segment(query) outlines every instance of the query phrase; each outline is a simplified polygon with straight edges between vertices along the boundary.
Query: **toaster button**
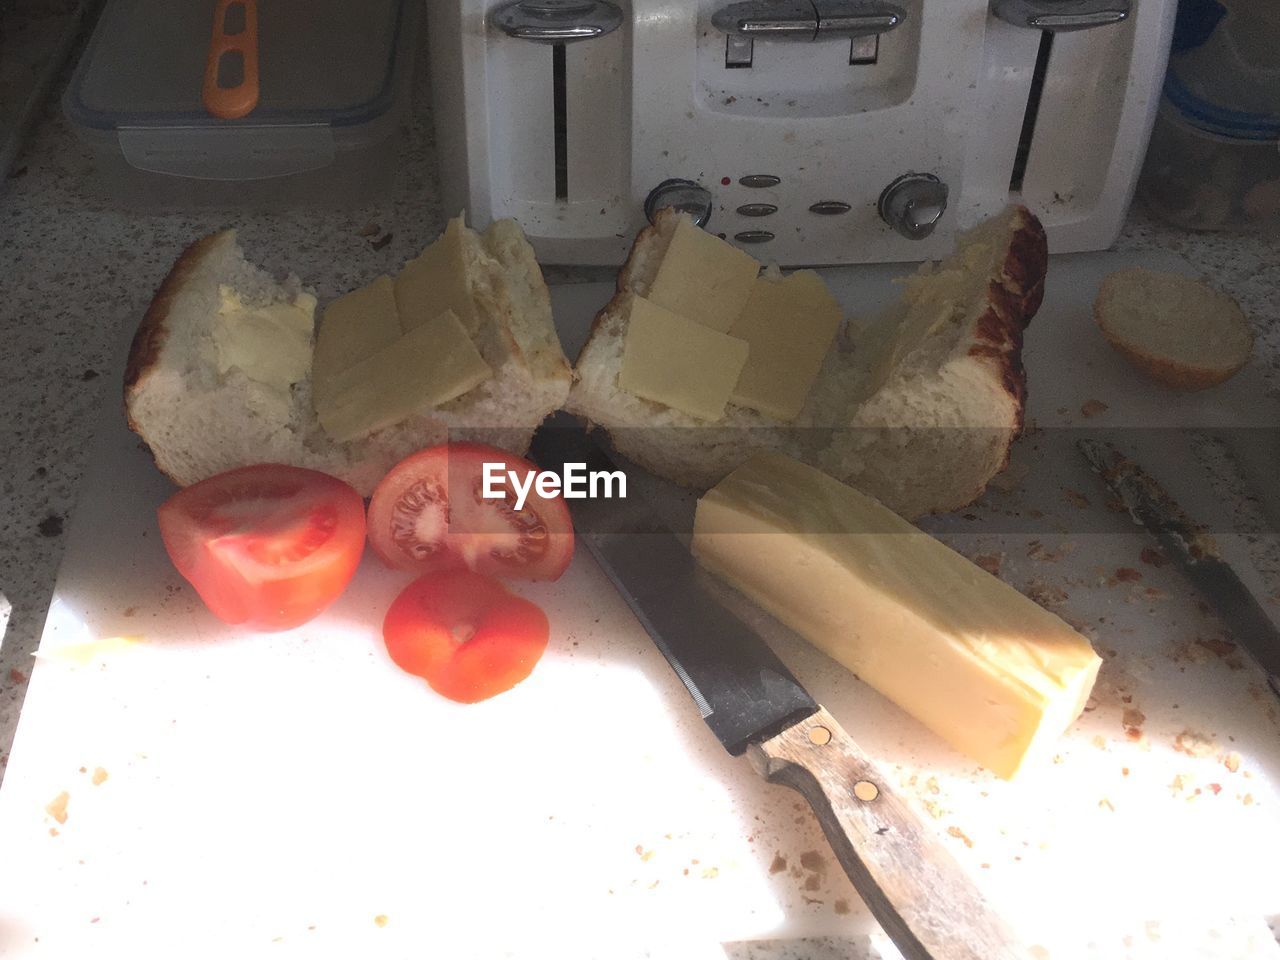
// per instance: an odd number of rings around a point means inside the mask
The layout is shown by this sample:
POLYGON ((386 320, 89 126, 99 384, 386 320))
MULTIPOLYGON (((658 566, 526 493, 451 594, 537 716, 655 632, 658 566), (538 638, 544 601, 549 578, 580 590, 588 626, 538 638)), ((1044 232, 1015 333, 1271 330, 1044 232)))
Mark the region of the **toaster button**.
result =
POLYGON ((811 205, 808 209, 813 213, 826 216, 843 214, 849 212, 851 208, 850 204, 841 201, 831 200, 817 202, 811 205))
POLYGON ((753 62, 754 42, 750 37, 743 37, 735 34, 730 34, 726 38, 725 68, 734 69, 750 68, 753 62))
POLYGON ((871 65, 877 63, 879 39, 878 34, 868 36, 856 37, 851 40, 850 56, 849 63, 853 65, 871 65))
POLYGON ((738 207, 736 211, 739 215, 750 217, 762 217, 771 215, 777 212, 777 206, 767 203, 749 203, 738 207))
POLYGON ((772 240, 776 237, 772 232, 761 230, 742 231, 733 236, 737 242, 751 244, 764 243, 772 240))
POLYGON ((740 185, 751 188, 767 188, 776 186, 781 183, 781 179, 775 175, 756 174, 752 175, 745 175, 739 179, 740 185))

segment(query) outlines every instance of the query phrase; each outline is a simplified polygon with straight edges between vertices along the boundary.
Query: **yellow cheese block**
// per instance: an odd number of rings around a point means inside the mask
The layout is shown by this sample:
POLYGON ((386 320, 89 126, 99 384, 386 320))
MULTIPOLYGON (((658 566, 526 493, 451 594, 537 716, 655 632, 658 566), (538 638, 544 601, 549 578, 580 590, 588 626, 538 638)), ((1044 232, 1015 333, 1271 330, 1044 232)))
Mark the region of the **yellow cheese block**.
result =
POLYGON ((364 361, 397 342, 403 336, 396 308, 393 281, 383 274, 370 284, 337 298, 325 309, 312 360, 313 396, 318 399, 331 393, 335 379, 346 370, 364 361))
POLYGON ((403 331, 407 332, 433 320, 445 310, 452 310, 470 336, 475 336, 478 331, 479 321, 469 285, 463 246, 463 223, 460 217, 449 222, 443 235, 403 268, 395 281, 395 297, 403 331))
POLYGON ((841 316, 840 307, 820 277, 810 269, 793 273, 781 280, 756 279, 743 312, 728 332, 750 344, 748 361, 731 396, 732 402, 787 421, 794 420, 801 411, 839 327, 841 316))
POLYGON ((457 317, 449 310, 408 332, 388 347, 335 377, 327 394, 317 397, 316 407, 321 426, 335 441, 355 440, 399 422, 413 414, 440 405, 464 394, 492 376, 492 371, 473 344, 457 317))
POLYGON ((728 332, 738 318, 747 302, 761 265, 751 256, 695 226, 689 218, 683 216, 679 221, 647 297, 651 302, 716 331, 728 332))
POLYGON ((291 385, 305 378, 311 365, 312 342, 316 297, 302 291, 290 302, 278 302, 260 306, 246 305, 237 291, 228 285, 219 285, 219 310, 212 326, 210 340, 217 369, 224 374, 236 367, 253 380, 287 393, 291 385))
POLYGON ((1102 663, 1087 639, 1057 617, 868 497, 817 470, 776 453, 760 453, 707 493, 697 505, 692 549, 698 560, 978 763, 1006 779, 1053 750, 1056 741, 1081 713, 1102 663))
POLYGON ((724 417, 725 406, 747 360, 749 347, 746 342, 688 320, 643 298, 633 296, 618 387, 638 396, 663 404, 704 420, 714 421, 724 417))

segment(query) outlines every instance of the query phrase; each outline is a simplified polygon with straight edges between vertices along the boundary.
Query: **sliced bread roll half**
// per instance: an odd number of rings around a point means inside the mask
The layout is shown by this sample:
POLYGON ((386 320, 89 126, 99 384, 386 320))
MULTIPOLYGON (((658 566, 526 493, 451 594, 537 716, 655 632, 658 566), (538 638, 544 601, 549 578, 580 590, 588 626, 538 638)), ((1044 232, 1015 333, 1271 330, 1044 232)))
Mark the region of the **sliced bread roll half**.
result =
POLYGON ((1173 388, 1192 391, 1220 384, 1238 372, 1246 363, 1253 348, 1253 335, 1243 311, 1234 299, 1195 279, 1178 274, 1133 267, 1106 276, 1094 304, 1094 319, 1110 344, 1133 365, 1157 381, 1173 388))
POLYGON ((648 294, 680 215, 666 210, 638 238, 619 276, 617 294, 599 315, 578 360, 567 409, 606 430, 617 451, 652 472, 684 486, 708 488, 760 449, 774 449, 819 467, 869 493, 906 518, 955 509, 974 501, 1007 462, 1009 447, 1022 428, 1026 385, 1021 356, 1023 330, 1040 305, 1047 262, 1045 236, 1039 221, 1025 208, 1015 207, 963 235, 953 256, 906 279, 901 300, 871 323, 834 344, 799 416, 788 424, 732 402, 721 420, 711 423, 623 391, 617 382, 625 348, 629 298, 648 294))
MULTIPOLYGON (((474 342, 494 374, 474 389, 436 408, 419 410, 400 422, 356 441, 337 443, 324 432, 313 409, 310 377, 312 330, 306 330, 305 349, 291 369, 265 372, 225 352, 218 315, 230 298, 250 309, 291 305, 310 313, 316 304, 295 276, 280 284, 245 259, 232 230, 196 241, 180 256, 156 294, 134 338, 126 370, 124 396, 128 424, 147 444, 160 470, 181 486, 232 468, 266 461, 314 468, 346 480, 366 497, 390 468, 413 451, 447 440, 474 439, 523 455, 536 426, 564 403, 572 377, 553 325, 548 292, 532 250, 516 224, 500 220, 481 235, 467 228, 462 232, 466 278, 481 324, 474 342)), ((271 341, 272 350, 283 353, 291 348, 285 338, 271 341)), ((269 352, 263 350, 240 350, 241 357, 269 352)))

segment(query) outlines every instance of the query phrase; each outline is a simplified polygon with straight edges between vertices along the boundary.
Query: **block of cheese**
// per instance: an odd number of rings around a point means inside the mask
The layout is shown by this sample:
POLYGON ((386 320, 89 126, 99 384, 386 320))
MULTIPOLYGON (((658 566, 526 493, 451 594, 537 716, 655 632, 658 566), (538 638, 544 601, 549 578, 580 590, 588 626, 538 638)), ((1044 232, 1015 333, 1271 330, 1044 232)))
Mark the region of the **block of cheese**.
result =
POLYGON ((431 321, 446 310, 452 310, 470 336, 478 332, 479 321, 469 284, 463 244, 463 223, 461 217, 450 220, 443 235, 405 266, 395 281, 395 298, 402 328, 406 332, 431 321))
POLYGON ((389 346, 336 376, 326 394, 316 397, 316 409, 322 428, 336 441, 349 441, 400 422, 408 416, 453 400, 492 376, 492 371, 473 344, 456 316, 447 310, 434 319, 407 332, 389 346))
POLYGON ((718 420, 724 416, 725 406, 747 360, 750 345, 744 341, 696 323, 640 297, 632 297, 623 356, 618 382, 621 389, 708 421, 718 420))
POLYGON ((306 378, 312 363, 312 342, 316 298, 310 293, 298 292, 291 301, 280 301, 262 305, 246 304, 234 287, 222 283, 219 287, 219 307, 211 330, 210 343, 216 368, 222 375, 236 367, 252 380, 287 393, 290 386, 306 378))
POLYGON ((839 327, 841 316, 840 307, 820 277, 810 269, 793 273, 780 280, 760 278, 755 281, 745 307, 729 333, 751 344, 748 360, 731 396, 731 401, 787 421, 795 420, 803 407, 839 327))
POLYGON ((1047 753, 1083 710, 1101 662, 1088 641, 1065 622, 868 497, 813 468, 776 453, 761 453, 733 472, 698 502, 692 548, 698 560, 958 749, 1001 777, 1008 778, 1047 753))
POLYGON ((337 298, 326 307, 315 345, 312 361, 313 396, 317 399, 330 393, 332 383, 340 374, 397 342, 403 334, 396 307, 393 281, 384 274, 368 285, 337 298))
POLYGON ((738 318, 747 302, 761 265, 751 256, 698 227, 687 217, 682 217, 663 256, 647 298, 656 304, 716 331, 727 332, 738 318))

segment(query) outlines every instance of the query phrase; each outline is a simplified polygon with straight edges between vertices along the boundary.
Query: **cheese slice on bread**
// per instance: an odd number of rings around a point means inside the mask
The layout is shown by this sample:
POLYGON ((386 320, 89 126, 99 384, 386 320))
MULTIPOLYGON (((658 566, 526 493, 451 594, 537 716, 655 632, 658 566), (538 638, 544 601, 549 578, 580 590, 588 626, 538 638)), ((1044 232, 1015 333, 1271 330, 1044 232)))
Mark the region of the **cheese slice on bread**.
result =
MULTIPOLYGON (((531 247, 514 221, 498 221, 481 234, 456 222, 450 229, 462 275, 418 323, 425 326, 444 311, 453 311, 446 327, 454 342, 469 339, 483 362, 468 358, 466 383, 423 387, 416 404, 404 417, 349 442, 333 438, 321 425, 312 396, 311 336, 280 341, 305 346, 305 354, 263 370, 261 365, 229 363, 211 344, 252 340, 226 334, 250 316, 273 316, 288 306, 291 328, 299 325, 298 310, 314 316, 316 302, 295 276, 280 284, 246 260, 231 230, 199 240, 183 252, 163 282, 135 336, 126 369, 124 392, 129 425, 148 445, 160 470, 181 486, 251 463, 277 462, 313 468, 344 479, 366 496, 393 465, 417 449, 448 440, 474 439, 523 455, 536 426, 565 402, 571 375, 552 321, 549 295, 531 247), (467 291, 461 314, 452 306, 467 291), (468 387, 450 400, 451 387, 468 387)), ((341 372, 377 353, 402 335, 376 305, 400 300, 399 312, 414 310, 415 284, 427 266, 415 262, 406 285, 385 278, 338 301, 373 325, 382 317, 386 344, 373 337, 355 337, 364 356, 344 350, 342 337, 316 359, 339 384, 341 372)), ((409 371, 397 370, 400 380, 412 380, 409 371)), ((433 366, 422 371, 429 381, 433 366)))
MULTIPOLYGON (((1015 207, 961 235, 956 252, 939 265, 928 265, 904 281, 901 301, 848 342, 832 341, 797 414, 784 420, 777 414, 794 412, 797 398, 753 385, 768 382, 759 352, 747 360, 753 381, 739 385, 721 417, 710 421, 626 390, 619 380, 627 345, 630 298, 650 296, 686 215, 665 209, 637 238, 618 280, 618 293, 601 311, 577 360, 568 410, 607 430, 617 451, 650 471, 679 484, 699 489, 710 487, 761 449, 780 451, 822 469, 872 495, 906 518, 955 509, 974 501, 1007 463, 1009 447, 1022 428, 1025 382, 1021 353, 1023 329, 1039 307, 1047 263, 1045 236, 1039 221, 1023 207, 1015 207), (746 405, 754 394, 763 410, 746 405)), ((697 304, 667 304, 667 309, 697 313, 697 304)), ((767 270, 757 282, 789 282, 767 270)), ((749 339, 765 345, 770 339, 755 329, 749 339)), ((682 274, 697 276, 696 265, 684 264, 682 274)), ((796 362, 797 372, 814 361, 796 362)))

